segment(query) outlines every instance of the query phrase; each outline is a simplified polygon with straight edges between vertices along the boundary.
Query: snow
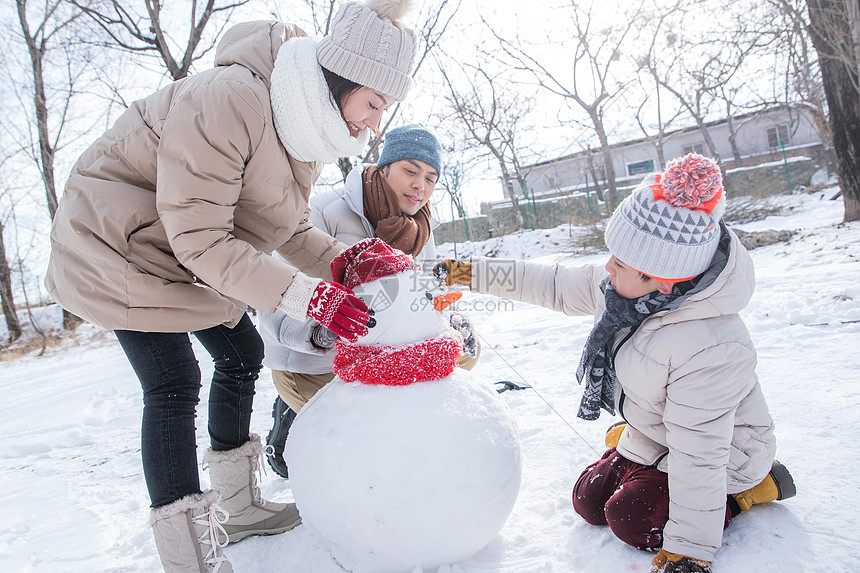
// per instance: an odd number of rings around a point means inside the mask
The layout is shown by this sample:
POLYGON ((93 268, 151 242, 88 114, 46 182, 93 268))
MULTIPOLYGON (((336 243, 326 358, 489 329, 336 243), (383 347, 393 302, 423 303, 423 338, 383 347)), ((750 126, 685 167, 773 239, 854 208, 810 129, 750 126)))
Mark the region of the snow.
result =
MULTIPOLYGON (((741 226, 744 230, 797 229, 791 240, 751 251, 757 274, 757 290, 744 315, 759 354, 759 377, 776 424, 779 457, 793 474, 799 494, 790 500, 759 506, 732 521, 713 566, 714 573, 763 572, 855 572, 860 558, 860 450, 855 442, 860 424, 860 223, 842 224, 843 200, 830 201, 833 191, 779 197, 785 213, 741 226)), ((139 459, 140 387, 116 341, 85 325, 81 337, 48 349, 42 358, 32 352, 18 359, 0 361, 0 431, 5 439, 0 455, 0 501, 5 517, 0 536, 0 562, 4 571, 93 572, 135 573, 161 570, 147 523, 148 501, 139 459)), ((457 305, 469 314, 481 339, 482 355, 472 374, 492 381, 509 380, 532 388, 500 394, 512 411, 520 431, 523 466, 522 486, 512 512, 501 532, 484 549, 463 562, 443 566, 433 573, 648 572, 651 556, 620 543, 607 528, 587 525, 571 508, 570 491, 581 470, 602 452, 603 432, 614 419, 604 413, 596 424, 575 418, 581 390, 572 377, 593 318, 569 317, 522 303, 502 304, 499 299, 467 293, 457 305)), ((237 572, 343 573, 319 535, 303 525, 286 534, 247 540, 225 549, 237 572)), ((533 257, 570 264, 605 261, 607 254, 572 255, 568 227, 531 231, 470 245, 471 252, 506 257, 533 257)), ((251 430, 264 435, 271 426, 271 405, 276 393, 266 370, 258 384, 251 430)), ((290 483, 270 473, 262 477, 263 495, 278 502, 292 500, 290 483)), ((198 411, 198 444, 206 445, 206 387, 198 411)), ((205 381, 213 370, 206 354, 195 341, 205 381)), ((54 309, 45 319, 55 326, 60 314, 54 309)), ((441 246, 440 253, 451 254, 453 246, 441 246)))
POLYGON ((300 410, 287 439, 285 458, 290 469, 290 482, 304 525, 332 542, 332 553, 348 570, 358 573, 381 571, 412 571, 417 564, 432 572, 445 563, 466 560, 487 545, 502 528, 515 502, 521 481, 521 456, 516 424, 507 404, 488 382, 476 379, 466 370, 457 369, 446 378, 400 386, 371 385, 344 381, 337 377, 320 391, 300 410))

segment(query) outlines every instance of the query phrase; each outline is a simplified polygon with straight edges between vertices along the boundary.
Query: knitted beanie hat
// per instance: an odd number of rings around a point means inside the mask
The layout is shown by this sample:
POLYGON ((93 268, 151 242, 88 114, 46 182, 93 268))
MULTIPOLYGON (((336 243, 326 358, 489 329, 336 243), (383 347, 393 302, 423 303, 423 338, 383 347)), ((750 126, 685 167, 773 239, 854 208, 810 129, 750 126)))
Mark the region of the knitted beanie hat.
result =
POLYGON ((413 267, 413 259, 402 252, 393 248, 380 239, 375 237, 362 240, 342 252, 332 260, 331 269, 333 280, 350 289, 356 286, 408 270, 413 267))
POLYGON ((714 160, 692 153, 668 162, 664 174, 650 175, 621 203, 612 215, 605 231, 605 241, 611 253, 622 262, 655 279, 674 282, 693 278, 707 269, 716 251, 720 236, 719 222, 725 209, 725 200, 720 169, 714 160))
POLYGON ((437 173, 441 173, 441 147, 436 137, 422 126, 418 124, 410 124, 389 130, 385 135, 385 143, 377 165, 381 167, 399 160, 408 159, 419 160, 436 169, 437 173))
POLYGON ((380 92, 397 100, 404 100, 411 85, 410 75, 417 48, 415 33, 400 22, 413 5, 412 0, 366 0, 366 3, 350 2, 343 3, 332 21, 329 33, 320 41, 317 51, 318 62, 323 67, 347 79, 380 92))

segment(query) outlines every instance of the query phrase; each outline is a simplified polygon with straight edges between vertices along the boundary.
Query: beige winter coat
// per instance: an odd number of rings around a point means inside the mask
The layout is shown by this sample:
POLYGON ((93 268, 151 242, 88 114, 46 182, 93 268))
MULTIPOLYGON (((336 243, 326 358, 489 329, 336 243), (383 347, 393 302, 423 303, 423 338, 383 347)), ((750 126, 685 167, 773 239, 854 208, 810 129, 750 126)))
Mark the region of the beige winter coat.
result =
MULTIPOLYGON (((712 284, 683 301, 677 309, 658 313, 645 320, 628 339, 630 329, 623 329, 616 337, 615 409, 628 423, 617 450, 627 459, 646 465, 654 464, 669 475, 670 517, 664 531, 663 548, 671 552, 711 561, 721 542, 727 493, 738 493, 760 482, 770 470, 775 451, 773 423, 755 373, 756 352, 739 313, 748 303, 754 290, 754 271, 751 258, 732 232, 727 265, 712 284)), ((539 305, 573 315, 594 314, 597 321, 605 309, 604 297, 598 286, 607 274, 601 266, 570 267, 488 259, 475 259, 472 268, 472 289, 539 305)))
POLYGON ((181 333, 223 324, 234 325, 248 305, 266 312, 273 311, 299 269, 312 276, 327 278, 329 262, 344 246, 308 223, 308 197, 321 168, 318 163, 303 163, 289 156, 276 135, 269 96, 269 80, 279 46, 289 38, 306 35, 297 27, 271 22, 253 22, 235 26, 226 32, 216 51, 215 68, 170 84, 147 98, 133 103, 117 122, 82 155, 73 168, 53 223, 51 256, 45 284, 52 297, 64 308, 104 328, 181 333), (268 254, 277 249, 291 264, 277 260, 268 254))

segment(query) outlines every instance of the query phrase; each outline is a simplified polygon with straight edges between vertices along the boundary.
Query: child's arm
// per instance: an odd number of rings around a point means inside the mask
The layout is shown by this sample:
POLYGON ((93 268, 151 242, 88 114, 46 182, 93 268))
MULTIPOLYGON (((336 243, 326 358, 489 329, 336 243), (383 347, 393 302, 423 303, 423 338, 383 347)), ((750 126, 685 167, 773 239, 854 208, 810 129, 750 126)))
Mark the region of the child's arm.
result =
POLYGON ((741 401, 755 384, 755 354, 753 349, 741 343, 722 343, 701 350, 670 371, 663 420, 667 433, 670 504, 670 518, 665 527, 663 548, 673 553, 707 561, 713 561, 713 555, 721 544, 727 493, 726 467, 729 459, 737 409, 741 401))
POLYGON ((598 286, 605 274, 601 266, 589 265, 578 267, 566 266, 558 264, 546 264, 514 260, 503 260, 487 258, 474 258, 471 267, 471 287, 474 292, 488 293, 501 297, 531 303, 571 315, 584 315, 595 314, 598 296, 602 300, 603 296, 598 286))

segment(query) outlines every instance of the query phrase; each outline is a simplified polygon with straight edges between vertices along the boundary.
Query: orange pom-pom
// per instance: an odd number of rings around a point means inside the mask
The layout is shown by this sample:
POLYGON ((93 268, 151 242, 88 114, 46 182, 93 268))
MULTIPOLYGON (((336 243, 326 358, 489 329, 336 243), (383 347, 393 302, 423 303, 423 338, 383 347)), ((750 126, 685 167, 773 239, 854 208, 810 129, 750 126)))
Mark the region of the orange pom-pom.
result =
POLYGON ((695 153, 691 153, 683 157, 672 160, 668 163, 660 182, 662 186, 663 198, 671 204, 677 207, 683 207, 693 210, 704 210, 710 212, 718 201, 723 191, 722 178, 719 166, 714 160, 695 153))

